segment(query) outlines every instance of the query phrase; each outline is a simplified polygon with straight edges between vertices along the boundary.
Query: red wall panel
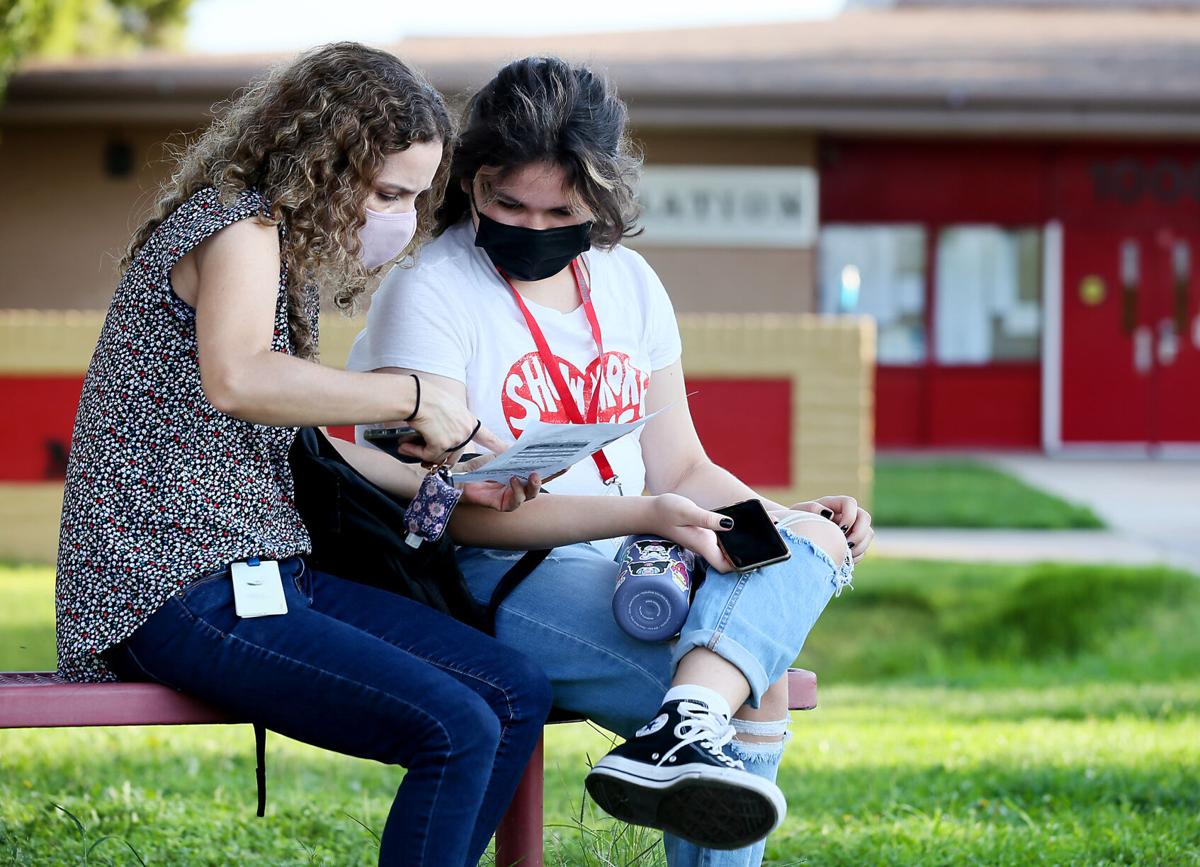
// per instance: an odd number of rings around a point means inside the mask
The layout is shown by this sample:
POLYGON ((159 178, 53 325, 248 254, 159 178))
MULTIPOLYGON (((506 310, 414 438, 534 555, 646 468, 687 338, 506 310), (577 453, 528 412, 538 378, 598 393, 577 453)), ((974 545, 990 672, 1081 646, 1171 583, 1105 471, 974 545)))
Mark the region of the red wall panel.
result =
POLYGON ((1040 446, 1040 366, 1036 364, 1008 364, 980 367, 936 367, 930 379, 930 446, 1036 448, 1040 446))
POLYGON ((901 140, 837 139, 824 142, 821 148, 820 214, 822 222, 964 222, 1041 223, 1047 218, 1051 200, 1048 171, 1054 154, 1050 147, 1042 143, 988 142, 973 140, 901 140))
POLYGON ((876 369, 875 424, 876 447, 885 448, 911 448, 926 445, 926 430, 924 404, 925 396, 924 389, 925 369, 920 367, 891 367, 881 366, 876 369))
POLYGON ((689 399, 692 416, 701 440, 710 458, 733 473, 749 485, 786 487, 792 484, 791 448, 792 432, 792 381, 788 378, 688 378, 687 391, 696 393, 689 399))
POLYGON ((66 376, 0 376, 0 404, 5 410, 0 416, 0 481, 40 481, 64 478, 65 464, 83 381, 82 375, 66 376))
MULTIPOLYGON (((694 421, 703 445, 711 458, 750 485, 787 486, 791 485, 791 379, 688 379, 688 392, 695 392, 689 402, 694 421)), ((330 428, 331 434, 353 441, 353 427, 330 428)))
MULTIPOLYGON (((690 405, 701 439, 711 457, 751 485, 787 486, 791 485, 791 379, 740 379, 715 378, 689 380, 690 405)), ((54 377, 0 377, 0 400, 6 411, 0 419, 0 481, 37 481, 62 477, 82 383, 82 376, 54 377)), ((331 434, 353 441, 353 427, 341 426, 331 428, 331 434)))
POLYGON ((1038 364, 999 364, 975 367, 877 367, 875 379, 875 443, 878 448, 990 447, 1001 448, 1039 448, 1042 441, 1042 370, 1038 364))
POLYGON ((964 447, 1039 448, 1041 438, 1040 365, 1032 363, 968 367, 882 367, 877 370, 876 419, 876 445, 882 448, 964 447))

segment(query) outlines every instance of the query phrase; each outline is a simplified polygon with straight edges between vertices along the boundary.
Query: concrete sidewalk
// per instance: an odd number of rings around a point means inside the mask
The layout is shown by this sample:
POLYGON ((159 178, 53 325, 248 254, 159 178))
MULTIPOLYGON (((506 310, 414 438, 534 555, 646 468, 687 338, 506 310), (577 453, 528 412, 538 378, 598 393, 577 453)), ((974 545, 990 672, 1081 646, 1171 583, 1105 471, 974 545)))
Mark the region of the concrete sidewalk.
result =
POLYGON ((896 528, 879 528, 877 538, 868 554, 893 558, 1026 563, 1048 561, 1132 565, 1166 564, 1200 574, 1200 557, 1191 556, 1188 552, 1158 547, 1117 532, 1080 530, 1058 531, 896 528))
POLYGON ((1050 561, 1128 564, 1164 563, 1200 574, 1200 460, 1108 459, 1051 458, 1038 454, 973 453, 971 457, 986 461, 1036 487, 1072 502, 1088 505, 1109 527, 1101 531, 1043 531, 880 528, 873 550, 881 556, 915 558, 1019 562, 1050 561))

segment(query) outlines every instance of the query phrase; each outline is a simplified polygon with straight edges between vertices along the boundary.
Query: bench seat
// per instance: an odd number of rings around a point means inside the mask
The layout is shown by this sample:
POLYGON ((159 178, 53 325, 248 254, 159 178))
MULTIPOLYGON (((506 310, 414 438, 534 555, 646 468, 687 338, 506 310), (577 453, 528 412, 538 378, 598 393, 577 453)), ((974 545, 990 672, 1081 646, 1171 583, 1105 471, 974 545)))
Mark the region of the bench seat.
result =
MULTIPOLYGON (((251 723, 172 689, 154 683, 111 683, 85 684, 67 683, 51 672, 0 673, 0 728, 20 728, 251 723)), ((513 800, 496 834, 496 865, 543 866, 543 745, 539 743, 513 800)), ((788 672, 789 708, 796 710, 811 710, 817 703, 817 676, 809 671, 793 669, 788 672)), ((580 716, 556 712, 549 722, 580 721, 580 716)), ((262 816, 264 771, 260 759, 259 774, 260 793, 259 812, 262 816)))

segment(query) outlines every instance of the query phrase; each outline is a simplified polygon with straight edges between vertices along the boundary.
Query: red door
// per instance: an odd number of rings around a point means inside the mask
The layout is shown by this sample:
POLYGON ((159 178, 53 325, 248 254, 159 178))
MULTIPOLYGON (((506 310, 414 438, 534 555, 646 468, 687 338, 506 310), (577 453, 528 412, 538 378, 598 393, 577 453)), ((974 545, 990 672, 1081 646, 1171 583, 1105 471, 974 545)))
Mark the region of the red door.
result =
POLYGON ((1062 439, 1064 443, 1143 444, 1200 442, 1200 413, 1193 398, 1200 387, 1200 347, 1193 262, 1200 256, 1197 233, 1190 235, 1167 229, 1122 229, 1079 226, 1064 231, 1063 296, 1062 439))
POLYGON ((1200 442, 1200 349, 1200 282, 1195 273, 1200 264, 1200 230, 1181 231, 1164 229, 1155 233, 1151 254, 1156 260, 1156 303, 1150 312, 1155 351, 1154 414, 1153 439, 1163 444, 1200 442))
POLYGON ((1135 232, 1086 227, 1064 229, 1063 260, 1062 439, 1064 443, 1096 442, 1105 443, 1149 441, 1151 408, 1150 385, 1152 372, 1144 284, 1144 240, 1135 232))

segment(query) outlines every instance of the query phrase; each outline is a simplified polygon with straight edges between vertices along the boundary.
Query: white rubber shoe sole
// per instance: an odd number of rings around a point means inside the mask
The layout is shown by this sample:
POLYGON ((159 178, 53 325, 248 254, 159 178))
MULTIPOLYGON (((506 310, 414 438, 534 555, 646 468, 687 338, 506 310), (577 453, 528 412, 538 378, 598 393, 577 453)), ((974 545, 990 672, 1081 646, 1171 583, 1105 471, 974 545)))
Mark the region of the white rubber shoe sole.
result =
POLYGON ((586 788, 597 804, 609 814, 625 822, 660 829, 703 847, 715 849, 737 849, 753 844, 775 830, 786 815, 786 799, 774 783, 743 770, 699 764, 662 767, 610 755, 600 760, 586 778, 586 788))

